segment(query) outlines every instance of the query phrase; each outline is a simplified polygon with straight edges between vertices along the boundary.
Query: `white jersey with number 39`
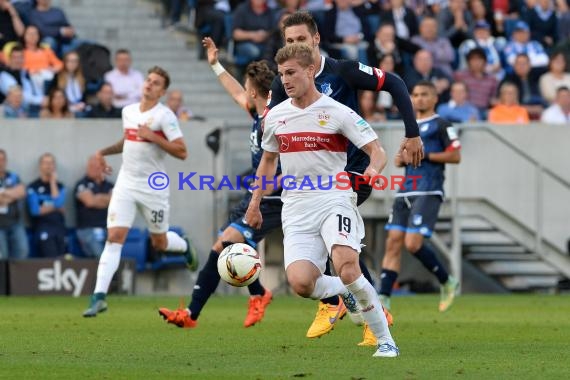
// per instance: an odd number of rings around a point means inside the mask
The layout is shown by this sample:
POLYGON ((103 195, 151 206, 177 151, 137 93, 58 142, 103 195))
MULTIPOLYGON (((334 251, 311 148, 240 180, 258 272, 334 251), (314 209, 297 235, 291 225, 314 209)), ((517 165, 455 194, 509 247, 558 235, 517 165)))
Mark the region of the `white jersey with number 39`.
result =
POLYGON ((151 193, 158 193, 149 187, 148 181, 150 174, 157 172, 165 172, 164 158, 168 153, 156 144, 136 136, 140 125, 146 125, 156 134, 172 141, 183 136, 176 116, 169 108, 160 103, 151 109, 144 112, 140 111, 140 103, 135 103, 123 108, 122 113, 124 136, 124 143, 122 156, 123 162, 117 180, 117 186, 122 186, 129 189, 151 193))

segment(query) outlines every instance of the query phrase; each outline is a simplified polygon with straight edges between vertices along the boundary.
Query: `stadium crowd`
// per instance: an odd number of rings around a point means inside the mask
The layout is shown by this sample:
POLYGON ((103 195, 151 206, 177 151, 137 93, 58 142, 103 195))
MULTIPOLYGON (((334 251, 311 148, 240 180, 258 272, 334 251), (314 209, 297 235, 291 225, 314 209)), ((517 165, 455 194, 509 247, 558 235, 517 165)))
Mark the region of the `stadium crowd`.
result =
MULTIPOLYGON (((439 95, 438 114, 452 122, 485 121, 496 123, 527 123, 535 119, 550 123, 570 124, 570 0, 524 0, 515 1, 493 0, 376 0, 282 0, 162 0, 170 17, 170 24, 178 25, 184 7, 191 10, 193 31, 200 37, 208 35, 230 56, 235 64, 242 67, 255 60, 266 59, 274 69, 273 55, 283 44, 280 28, 283 18, 297 9, 309 10, 320 24, 322 52, 335 58, 355 59, 401 76, 409 89, 423 79, 433 82, 439 95)), ((131 53, 125 49, 114 51, 114 64, 96 75, 89 71, 91 65, 80 62, 90 50, 105 48, 92 42, 81 40, 62 9, 52 6, 50 0, 0 0, 0 118, 120 118, 122 107, 140 100, 143 74, 132 68, 131 53)), ((19 178, 4 167, 0 172, 0 222, 0 233, 6 233, 9 220, 21 220, 8 205, 26 198, 32 216, 58 215, 65 195, 64 187, 47 174, 40 174, 37 187, 55 198, 47 203, 54 210, 43 210, 34 206, 31 186, 27 192, 9 190, 21 184, 19 178)), ((389 93, 362 91, 360 99, 361 112, 368 121, 398 120, 400 116, 389 93)), ((184 106, 181 91, 171 90, 165 102, 182 121, 195 116, 184 106)), ((57 218, 65 232, 64 219, 54 216, 46 225, 53 229, 57 218)), ((56 237, 53 250, 60 252, 58 231, 48 234, 56 237)), ((43 228, 38 228, 37 241, 42 241, 43 228)), ((40 162, 54 160, 53 156, 45 155, 40 162)), ((22 238, 21 230, 10 234, 22 238)), ((5 153, 0 154, 5 166, 5 153)), ((99 233, 104 224, 96 227, 99 233)))

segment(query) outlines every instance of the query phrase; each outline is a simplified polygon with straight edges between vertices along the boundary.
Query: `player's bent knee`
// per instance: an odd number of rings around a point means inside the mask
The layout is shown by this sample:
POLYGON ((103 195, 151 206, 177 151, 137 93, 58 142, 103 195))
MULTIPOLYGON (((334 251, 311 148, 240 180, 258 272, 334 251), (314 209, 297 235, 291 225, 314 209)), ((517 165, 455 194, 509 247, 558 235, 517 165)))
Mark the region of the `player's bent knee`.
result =
POLYGON ((108 231, 107 241, 111 243, 124 244, 125 241, 129 230, 129 228, 123 227, 112 227, 114 228, 109 228, 108 231))
POLYGON ((405 243, 405 247, 407 251, 413 254, 415 254, 421 247, 423 243, 423 239, 421 237, 419 238, 415 238, 415 237, 410 239, 406 239, 405 243))
POLYGON ((295 293, 302 297, 306 298, 310 297, 314 289, 314 280, 301 276, 299 276, 294 273, 289 273, 288 271, 287 275, 289 284, 295 293))

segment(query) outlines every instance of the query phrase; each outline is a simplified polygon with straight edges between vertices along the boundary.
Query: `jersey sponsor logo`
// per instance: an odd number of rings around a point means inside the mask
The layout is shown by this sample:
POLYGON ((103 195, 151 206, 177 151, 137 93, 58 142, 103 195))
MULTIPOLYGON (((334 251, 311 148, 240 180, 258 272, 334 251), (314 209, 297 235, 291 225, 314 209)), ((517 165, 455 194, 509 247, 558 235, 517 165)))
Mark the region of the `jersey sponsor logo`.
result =
POLYGON ((321 84, 321 93, 326 94, 324 95, 330 96, 333 92, 331 85, 329 82, 326 82, 321 84))
POLYGON ((362 64, 364 63, 359 63, 359 70, 364 72, 370 75, 374 74, 373 73, 373 71, 372 67, 362 64))
POLYGON ((279 147, 279 151, 282 152, 287 152, 289 149, 290 144, 288 139, 287 136, 278 136, 280 146, 279 147))
POLYGON ((457 140, 458 138, 458 136, 457 132, 453 126, 449 126, 451 127, 447 127, 446 130, 448 137, 451 140, 457 140))
POLYGON ((327 111, 323 110, 318 113, 318 122, 320 126, 326 126, 326 125, 330 119, 330 115, 325 112, 327 111))
MULTIPOLYGON (((124 136, 126 140, 137 142, 150 142, 149 140, 143 139, 138 137, 138 129, 134 128, 128 128, 124 130, 124 136)), ((162 131, 158 130, 160 131, 154 131, 152 132, 166 139, 166 135, 162 131)))
POLYGON ((311 132, 299 132, 295 133, 276 135, 280 143, 280 152, 302 152, 313 151, 346 152, 348 141, 344 135, 340 134, 321 133, 311 132))

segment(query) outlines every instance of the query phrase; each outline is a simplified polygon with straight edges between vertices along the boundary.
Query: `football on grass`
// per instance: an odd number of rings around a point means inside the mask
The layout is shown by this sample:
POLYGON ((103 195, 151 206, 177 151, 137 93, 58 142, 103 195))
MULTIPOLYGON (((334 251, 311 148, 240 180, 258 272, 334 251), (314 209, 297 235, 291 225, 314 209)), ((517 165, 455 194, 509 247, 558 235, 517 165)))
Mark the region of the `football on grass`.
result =
POLYGON ((261 271, 261 263, 258 252, 249 245, 241 243, 235 243, 225 248, 221 253, 217 262, 217 267, 221 278, 229 284, 238 287, 248 286, 258 278, 261 271))

